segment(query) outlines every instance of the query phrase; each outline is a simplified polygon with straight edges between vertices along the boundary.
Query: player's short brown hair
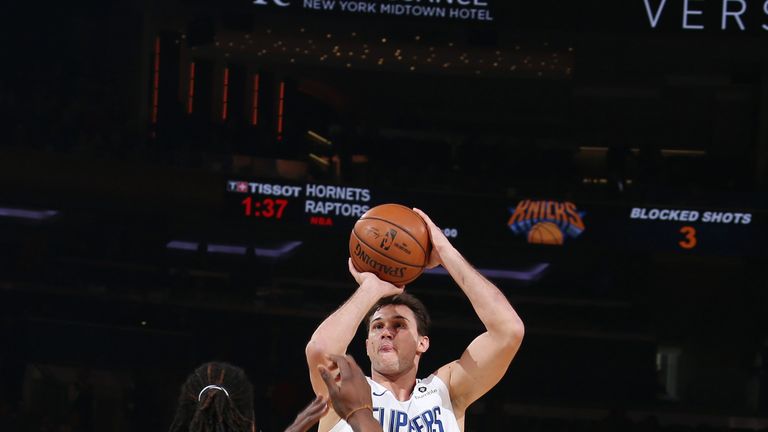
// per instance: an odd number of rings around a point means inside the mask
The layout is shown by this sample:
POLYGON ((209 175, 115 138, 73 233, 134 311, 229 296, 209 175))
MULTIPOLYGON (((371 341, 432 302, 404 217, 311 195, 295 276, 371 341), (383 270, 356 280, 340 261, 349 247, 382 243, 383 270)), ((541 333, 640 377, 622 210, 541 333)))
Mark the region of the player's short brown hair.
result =
POLYGON ((431 323, 431 319, 425 305, 416 297, 408 293, 403 293, 396 295, 382 298, 369 310, 363 322, 365 326, 363 330, 367 334, 369 330, 371 319, 375 312, 381 308, 388 305, 403 305, 411 309, 415 316, 417 324, 417 331, 420 336, 428 336, 429 330, 431 323))

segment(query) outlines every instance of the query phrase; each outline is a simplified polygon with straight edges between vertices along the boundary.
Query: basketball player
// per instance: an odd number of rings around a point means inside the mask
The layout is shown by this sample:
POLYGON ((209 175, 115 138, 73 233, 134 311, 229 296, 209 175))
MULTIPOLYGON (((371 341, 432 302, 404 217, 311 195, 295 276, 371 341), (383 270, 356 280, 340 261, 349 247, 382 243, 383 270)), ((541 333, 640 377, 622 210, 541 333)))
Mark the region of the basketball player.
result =
MULTIPOLYGON (((257 428, 254 414, 253 387, 243 370, 230 364, 218 362, 209 362, 198 367, 186 380, 181 389, 176 412, 169 432, 256 432, 257 428)), ((308 432, 328 410, 326 397, 320 394, 303 410, 299 413, 294 421, 284 432, 308 432)), ((346 385, 344 392, 338 391, 332 392, 338 400, 333 402, 341 406, 360 405, 359 390, 355 394, 350 385, 346 385)), ((346 377, 351 377, 350 367, 346 366, 346 377)), ((361 430, 355 432, 367 432, 372 429, 361 430)), ((345 378, 353 383, 351 378, 345 378)))
MULTIPOLYGON (((359 286, 355 292, 343 305, 320 324, 305 349, 313 388, 318 395, 327 395, 328 391, 321 378, 319 366, 334 367, 327 360, 329 354, 341 355, 345 352, 359 324, 364 320, 367 328, 366 350, 371 362, 371 376, 369 380, 373 399, 372 413, 383 429, 389 432, 407 432, 411 429, 422 432, 459 432, 464 430, 465 413, 468 407, 501 380, 521 343, 525 331, 522 321, 501 291, 476 271, 451 244, 439 228, 420 210, 414 209, 427 223, 433 248, 427 267, 443 266, 468 298, 486 331, 473 340, 456 361, 449 362, 424 379, 417 380, 419 361, 429 347, 428 327, 430 318, 422 303, 399 287, 383 281, 370 272, 359 273, 348 261, 349 270, 359 286)), ((351 430, 347 422, 332 409, 320 421, 318 432, 338 432, 351 430)))
POLYGON ((212 431, 251 432, 254 428, 253 387, 243 370, 230 364, 218 362, 210 362, 202 365, 188 376, 181 389, 173 422, 170 428, 170 432, 203 432, 212 431))

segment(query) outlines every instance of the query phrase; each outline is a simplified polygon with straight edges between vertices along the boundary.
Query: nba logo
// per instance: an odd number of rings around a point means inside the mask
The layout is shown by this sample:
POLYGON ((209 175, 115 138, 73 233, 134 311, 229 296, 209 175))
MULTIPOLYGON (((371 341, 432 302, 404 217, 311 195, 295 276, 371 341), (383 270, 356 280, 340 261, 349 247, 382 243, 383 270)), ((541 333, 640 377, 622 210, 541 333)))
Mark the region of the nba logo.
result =
POLYGON ((393 229, 390 229, 386 234, 382 240, 380 244, 380 248, 384 250, 389 250, 397 234, 397 231, 393 229))

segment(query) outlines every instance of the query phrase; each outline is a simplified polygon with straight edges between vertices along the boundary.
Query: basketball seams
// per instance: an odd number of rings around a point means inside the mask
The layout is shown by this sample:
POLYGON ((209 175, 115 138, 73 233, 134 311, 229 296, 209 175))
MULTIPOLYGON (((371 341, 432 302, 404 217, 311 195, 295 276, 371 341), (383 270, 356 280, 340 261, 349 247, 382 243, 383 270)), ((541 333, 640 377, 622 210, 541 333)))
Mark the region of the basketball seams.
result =
MULTIPOLYGON (((428 261, 429 257, 426 250, 421 244, 409 230, 399 225, 381 217, 373 216, 366 216, 366 217, 359 219, 359 221, 368 220, 377 220, 388 223, 393 226, 398 228, 409 235, 410 238, 418 245, 422 252, 425 258, 425 266, 428 261)), ((424 223, 424 222, 417 214, 416 216, 424 223)), ((429 236, 428 229, 427 231, 427 236, 429 236)), ((402 206, 402 207, 407 209, 407 207, 402 206)), ((355 230, 357 225, 355 224, 355 230)))
POLYGON ((350 237, 350 255, 356 268, 368 269, 383 279, 401 286, 413 282, 422 274, 429 261, 429 255, 427 251, 430 249, 429 228, 421 217, 410 208, 399 204, 381 204, 369 210, 355 224, 350 237), (415 258, 420 250, 422 257, 417 264, 411 264, 408 260, 415 258), (373 260, 382 263, 383 267, 378 264, 373 266, 365 264, 366 260, 373 260), (419 247, 415 249, 405 237, 406 236, 419 247), (361 248, 367 256, 360 254, 361 248), (405 234, 397 235, 398 230, 405 234), (381 234, 385 236, 382 240, 381 234), (418 218, 418 223, 414 218, 418 218))

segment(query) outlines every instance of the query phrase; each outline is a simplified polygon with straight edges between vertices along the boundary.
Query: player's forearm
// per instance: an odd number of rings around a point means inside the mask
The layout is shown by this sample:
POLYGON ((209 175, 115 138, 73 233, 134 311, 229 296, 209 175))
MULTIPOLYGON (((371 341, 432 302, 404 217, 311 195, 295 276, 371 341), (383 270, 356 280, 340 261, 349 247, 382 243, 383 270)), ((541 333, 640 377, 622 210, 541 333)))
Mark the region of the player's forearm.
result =
POLYGON ((483 276, 454 248, 450 245, 445 245, 439 251, 443 265, 468 298, 478 316, 483 323, 489 333, 514 339, 521 339, 524 331, 524 324, 506 297, 496 286, 483 276))
POLYGON ((363 283, 343 305, 322 322, 313 334, 307 346, 307 356, 333 354, 341 355, 345 353, 347 347, 354 337, 359 325, 369 310, 381 298, 370 285, 363 283))

